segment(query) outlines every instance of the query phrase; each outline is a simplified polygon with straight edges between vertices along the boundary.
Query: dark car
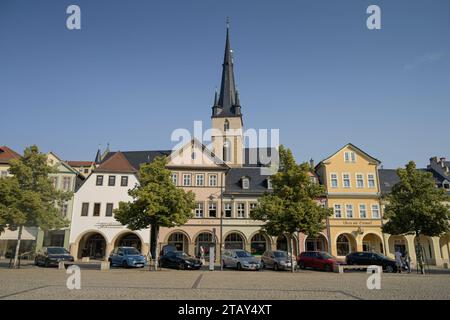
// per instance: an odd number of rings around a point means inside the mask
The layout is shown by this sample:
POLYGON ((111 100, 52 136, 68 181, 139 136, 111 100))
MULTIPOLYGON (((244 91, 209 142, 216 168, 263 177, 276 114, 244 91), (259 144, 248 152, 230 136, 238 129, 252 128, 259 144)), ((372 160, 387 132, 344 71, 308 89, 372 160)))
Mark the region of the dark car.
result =
POLYGON ((51 266, 55 266, 59 265, 59 262, 64 261, 73 262, 74 258, 65 248, 61 247, 44 247, 36 254, 35 259, 35 265, 39 266, 39 265, 47 267, 51 266))
POLYGON ((159 257, 159 263, 160 267, 164 267, 175 268, 182 270, 189 269, 200 269, 202 265, 201 260, 191 256, 182 251, 169 251, 165 254, 159 257))
POLYGON ((335 257, 326 252, 320 251, 308 251, 306 252, 302 252, 298 257, 298 266, 302 269, 310 268, 318 270, 321 270, 329 272, 334 270, 334 267, 343 263, 335 257))
POLYGON ((354 252, 346 255, 346 263, 349 265, 361 265, 365 266, 370 265, 374 265, 381 266, 385 272, 396 272, 397 268, 395 260, 389 258, 379 253, 373 252, 354 252))
POLYGON ((108 260, 111 266, 117 265, 125 268, 132 267, 144 267, 147 263, 145 256, 140 253, 136 248, 132 247, 116 247, 109 257, 108 260))

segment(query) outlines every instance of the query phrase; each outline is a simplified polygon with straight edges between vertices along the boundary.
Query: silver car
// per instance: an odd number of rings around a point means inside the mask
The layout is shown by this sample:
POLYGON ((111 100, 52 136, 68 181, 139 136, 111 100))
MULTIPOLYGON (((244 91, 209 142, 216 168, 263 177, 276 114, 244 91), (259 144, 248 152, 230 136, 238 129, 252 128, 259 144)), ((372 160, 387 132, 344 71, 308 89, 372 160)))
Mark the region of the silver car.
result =
MULTIPOLYGON (((269 251, 265 251, 261 258, 261 262, 262 268, 273 268, 275 271, 280 270, 287 270, 291 269, 291 262, 290 255, 285 251, 277 250, 271 251, 273 250, 267 250, 269 251)), ((296 265, 295 259, 293 259, 294 267, 295 269, 296 265)))
POLYGON ((248 252, 244 250, 236 249, 228 249, 223 252, 222 257, 222 263, 224 268, 228 267, 235 268, 239 270, 260 270, 261 266, 260 261, 253 256, 248 252))

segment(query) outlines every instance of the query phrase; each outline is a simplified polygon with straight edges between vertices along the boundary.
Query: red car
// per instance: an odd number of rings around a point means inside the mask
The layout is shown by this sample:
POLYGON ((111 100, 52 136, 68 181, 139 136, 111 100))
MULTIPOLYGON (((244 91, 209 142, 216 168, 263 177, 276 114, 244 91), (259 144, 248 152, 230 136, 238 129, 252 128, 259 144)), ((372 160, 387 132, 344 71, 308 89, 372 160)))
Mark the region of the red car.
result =
POLYGON ((302 269, 310 268, 314 269, 327 271, 329 272, 334 270, 334 265, 344 264, 333 256, 326 252, 316 251, 309 251, 307 252, 302 252, 299 256, 297 262, 298 262, 298 266, 302 269))

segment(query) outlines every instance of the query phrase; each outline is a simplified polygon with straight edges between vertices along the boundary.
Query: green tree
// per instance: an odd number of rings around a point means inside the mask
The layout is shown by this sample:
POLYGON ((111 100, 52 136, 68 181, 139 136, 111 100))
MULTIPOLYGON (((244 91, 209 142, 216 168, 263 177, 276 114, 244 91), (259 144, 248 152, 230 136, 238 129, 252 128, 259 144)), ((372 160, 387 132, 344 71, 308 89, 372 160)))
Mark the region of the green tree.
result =
POLYGON ((391 192, 382 199, 386 202, 384 218, 388 220, 383 227, 383 232, 395 235, 415 234, 416 238, 416 256, 421 272, 424 273, 423 256, 420 246, 420 235, 431 236, 439 236, 449 231, 449 220, 450 218, 449 207, 443 203, 449 199, 444 190, 436 187, 435 182, 431 173, 415 169, 416 165, 412 160, 403 168, 399 168, 397 171, 400 181, 393 186, 391 192))
POLYGON ((309 235, 316 235, 325 228, 324 220, 332 213, 330 209, 322 207, 316 200, 325 195, 325 189, 319 184, 312 181, 309 174, 313 169, 308 163, 297 164, 290 150, 280 146, 279 150, 280 166, 279 171, 271 177, 273 190, 264 194, 259 200, 257 206, 250 214, 252 219, 263 221, 265 223, 262 229, 272 236, 276 236, 285 235, 288 241, 289 250, 293 259, 293 248, 292 244, 293 236, 297 231, 309 235))
POLYGON ((185 192, 184 190, 175 186, 172 181, 170 172, 166 167, 167 160, 163 157, 157 157, 151 163, 142 165, 139 171, 138 176, 140 184, 128 192, 133 199, 133 202, 119 202, 119 208, 115 209, 115 219, 132 230, 136 230, 145 229, 151 226, 150 252, 152 257, 156 260, 157 254, 157 242, 160 227, 173 227, 185 224, 188 219, 192 218, 195 205, 195 194, 191 191, 185 192))
POLYGON ((60 206, 72 196, 72 192, 65 192, 56 190, 49 178, 49 174, 54 173, 55 169, 47 165, 47 156, 39 152, 38 147, 32 146, 25 149, 23 157, 19 159, 15 159, 11 161, 9 171, 13 176, 0 179, 0 224, 5 228, 12 230, 18 230, 18 237, 15 251, 13 268, 17 267, 19 252, 23 229, 25 227, 38 227, 44 230, 64 227, 68 225, 68 221, 62 217, 58 208, 60 206))

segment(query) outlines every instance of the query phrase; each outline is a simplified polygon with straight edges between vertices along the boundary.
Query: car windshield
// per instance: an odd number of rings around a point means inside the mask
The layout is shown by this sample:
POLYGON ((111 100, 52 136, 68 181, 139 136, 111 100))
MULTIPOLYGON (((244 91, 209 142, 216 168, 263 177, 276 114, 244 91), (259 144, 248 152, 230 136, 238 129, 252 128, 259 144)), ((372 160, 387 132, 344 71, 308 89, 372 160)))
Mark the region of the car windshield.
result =
POLYGON ((182 258, 186 258, 190 256, 186 254, 186 253, 182 251, 178 251, 173 253, 178 257, 182 258))
POLYGON ((273 253, 276 258, 285 258, 287 257, 287 253, 283 251, 277 251, 273 252, 273 253))
POLYGON ((249 253, 245 251, 236 251, 236 256, 240 258, 248 257, 252 257, 253 256, 249 253))
POLYGON ((387 257, 380 253, 374 253, 375 257, 377 257, 381 259, 389 259, 387 257))
POLYGON ((325 252, 324 252, 320 254, 322 255, 321 256, 325 259, 335 259, 335 257, 325 252))
POLYGON ((140 255, 140 253, 137 249, 133 248, 129 248, 131 249, 125 249, 124 251, 125 255, 140 255))
POLYGON ((50 254, 64 254, 69 253, 63 248, 48 248, 47 251, 50 254))

